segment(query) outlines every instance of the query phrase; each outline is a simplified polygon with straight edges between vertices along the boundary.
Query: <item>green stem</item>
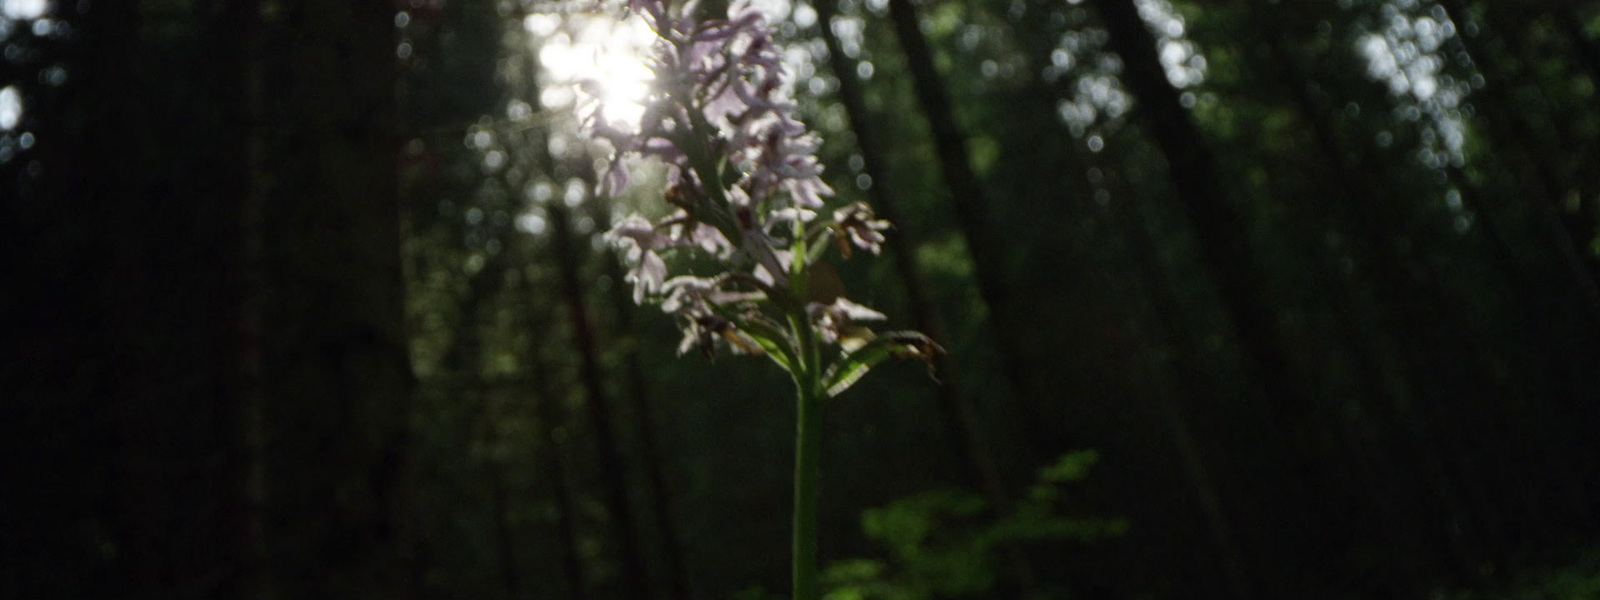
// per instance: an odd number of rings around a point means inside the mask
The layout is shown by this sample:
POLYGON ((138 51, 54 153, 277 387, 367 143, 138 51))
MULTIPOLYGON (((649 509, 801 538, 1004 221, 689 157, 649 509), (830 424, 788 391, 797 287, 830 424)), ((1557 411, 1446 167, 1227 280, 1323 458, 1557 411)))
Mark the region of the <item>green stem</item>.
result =
POLYGON ((798 389, 797 431, 795 481, 795 503, 793 549, 793 600, 818 600, 817 530, 820 462, 820 392, 815 385, 801 385, 798 389))
POLYGON ((794 374, 797 391, 797 427, 795 473, 795 499, 793 541, 793 600, 819 600, 817 542, 821 441, 821 401, 823 396, 819 345, 809 320, 802 314, 797 318, 790 318, 802 346, 802 358, 794 374))

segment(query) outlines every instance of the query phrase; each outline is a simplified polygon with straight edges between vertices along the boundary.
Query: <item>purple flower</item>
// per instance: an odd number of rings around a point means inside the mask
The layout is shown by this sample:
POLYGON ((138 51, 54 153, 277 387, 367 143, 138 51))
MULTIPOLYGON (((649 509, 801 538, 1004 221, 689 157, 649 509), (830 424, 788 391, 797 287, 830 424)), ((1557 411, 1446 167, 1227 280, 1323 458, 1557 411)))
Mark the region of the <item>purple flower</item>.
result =
POLYGON ((808 305, 808 311, 812 316, 817 331, 824 342, 830 344, 839 343, 843 340, 871 338, 870 330, 856 324, 865 321, 882 321, 888 319, 884 314, 841 297, 834 300, 832 304, 826 305, 814 303, 808 305))
POLYGON ((833 212, 835 226, 838 230, 841 253, 849 258, 851 245, 871 252, 875 255, 881 254, 881 244, 886 240, 882 232, 890 227, 889 221, 874 218, 874 214, 870 206, 862 202, 856 202, 833 212))
POLYGON ((638 215, 630 215, 608 233, 606 238, 625 252, 625 257, 633 266, 624 278, 634 285, 634 301, 641 304, 647 295, 661 290, 666 278, 667 268, 664 261, 656 251, 674 245, 673 239, 658 232, 654 224, 638 215))
POLYGON ((822 142, 796 117, 797 105, 787 94, 788 74, 764 16, 746 0, 735 0, 726 19, 701 19, 692 0, 675 15, 661 0, 629 0, 629 10, 642 14, 660 38, 649 60, 656 81, 637 134, 607 123, 602 111, 593 111, 584 126, 591 137, 609 142, 615 152, 599 191, 615 196, 630 183, 624 157, 652 157, 665 165, 668 188, 663 199, 676 210, 655 222, 634 213, 618 222, 606 238, 625 255, 636 302, 654 299, 685 326, 680 353, 697 346, 708 352, 719 337, 744 352, 782 351, 781 345, 759 347, 742 327, 757 327, 760 340, 801 334, 797 331, 783 333, 785 319, 809 321, 812 334, 828 345, 871 337, 863 322, 884 320, 882 314, 840 297, 825 305, 802 302, 808 291, 791 289, 795 273, 802 273, 826 251, 825 236, 831 231, 847 258, 852 246, 878 254, 888 222, 876 219, 868 206, 859 202, 825 214, 825 199, 835 193, 822 179, 823 167, 815 155, 822 142), (724 271, 711 277, 671 274, 664 254, 697 250, 717 259, 724 271))

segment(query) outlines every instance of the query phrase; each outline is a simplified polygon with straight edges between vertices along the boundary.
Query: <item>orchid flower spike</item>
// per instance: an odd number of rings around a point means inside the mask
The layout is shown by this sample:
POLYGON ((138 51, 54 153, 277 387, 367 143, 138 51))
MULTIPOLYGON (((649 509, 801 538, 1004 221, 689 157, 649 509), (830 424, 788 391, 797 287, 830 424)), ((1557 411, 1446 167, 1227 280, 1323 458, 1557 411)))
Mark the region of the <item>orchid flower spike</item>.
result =
POLYGON ((658 38, 649 59, 655 81, 637 132, 607 121, 603 111, 593 110, 583 126, 590 137, 610 143, 614 152, 598 190, 603 194, 618 195, 629 186, 628 160, 651 157, 665 166, 668 185, 657 221, 633 213, 616 222, 606 237, 625 258, 636 303, 656 302, 684 326, 680 354, 696 348, 709 354, 721 346, 738 353, 766 354, 793 373, 805 360, 806 338, 837 350, 841 359, 864 352, 926 358, 936 346, 923 335, 905 332, 877 337, 865 324, 887 319, 880 313, 837 294, 817 294, 813 287, 837 280, 831 270, 814 267, 834 244, 847 259, 856 248, 878 255, 889 223, 875 217, 869 205, 859 202, 824 211, 834 191, 822 179, 823 167, 816 154, 823 141, 797 117, 788 72, 765 16, 745 0, 734 0, 726 18, 707 18, 691 4, 674 11, 664 0, 628 0, 628 11, 642 15, 658 38), (695 255, 710 259, 721 271, 709 276, 690 274, 673 255, 695 255))

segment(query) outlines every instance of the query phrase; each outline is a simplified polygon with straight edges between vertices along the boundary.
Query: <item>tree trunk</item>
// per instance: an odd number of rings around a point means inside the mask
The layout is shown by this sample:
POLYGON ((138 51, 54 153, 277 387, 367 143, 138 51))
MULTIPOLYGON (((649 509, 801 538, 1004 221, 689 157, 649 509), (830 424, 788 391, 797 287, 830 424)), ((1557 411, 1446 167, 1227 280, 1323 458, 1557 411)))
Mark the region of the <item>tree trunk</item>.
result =
POLYGON ((579 259, 567 209, 559 200, 546 205, 549 218, 565 302, 568 308, 575 343, 580 359, 580 379, 586 393, 586 411, 590 428, 594 435, 607 509, 614 521, 614 535, 617 541, 624 589, 627 597, 642 600, 649 600, 652 594, 650 581, 638 535, 637 523, 625 481, 626 473, 618 448, 618 438, 613 429, 613 414, 604 381, 594 327, 584 299, 584 290, 579 272, 579 259))
MULTIPOLYGON (((1390 215, 1406 201, 1377 185, 1368 173, 1380 170, 1375 166, 1362 167, 1352 163, 1323 107, 1310 95, 1311 81, 1301 69, 1282 26, 1280 8, 1255 0, 1248 7, 1255 29, 1267 32, 1270 54, 1267 72, 1275 73, 1300 120, 1307 125, 1326 168, 1317 184, 1329 193, 1331 211, 1311 201, 1303 206, 1318 220, 1346 226, 1354 235, 1351 253, 1365 276, 1355 275, 1342 289, 1329 294, 1342 323, 1341 337, 1370 396, 1380 399, 1376 404, 1364 404, 1377 418, 1363 418, 1355 437, 1368 454, 1355 453, 1373 488, 1367 501, 1380 507, 1388 521, 1369 532, 1387 537, 1402 533, 1427 546, 1437 566, 1462 572, 1473 553, 1462 548, 1467 541, 1449 533, 1449 522, 1462 520, 1460 500, 1440 469, 1436 449, 1421 425, 1406 426, 1414 419, 1404 413, 1418 402, 1404 373, 1383 361, 1384 348, 1395 344, 1391 333, 1410 340, 1415 334, 1403 333, 1424 317, 1416 304, 1420 298, 1442 303, 1435 289, 1419 290, 1403 266, 1410 263, 1395 251, 1393 239, 1404 234, 1390 215), (1360 307, 1358 287, 1366 287, 1365 277, 1375 282, 1396 315, 1386 320, 1360 307), (1431 504, 1423 504, 1417 496, 1430 496, 1431 504)), ((1381 546, 1395 549, 1393 542, 1381 546)))
MULTIPOLYGON (((873 183, 866 191, 877 214, 897 226, 886 239, 896 271, 903 283, 916 328, 937 342, 944 343, 942 320, 936 305, 928 298, 920 269, 916 263, 917 240, 904 227, 893 184, 887 169, 887 154, 880 144, 860 81, 838 38, 829 26, 837 13, 836 0, 821 0, 815 4, 819 17, 820 33, 828 48, 830 66, 839 82, 839 94, 863 160, 863 169, 873 183)), ((949 438, 956 443, 962 457, 968 483, 983 492, 995 508, 1003 512, 1008 510, 1011 502, 982 432, 975 408, 961 392, 959 373, 945 356, 936 357, 935 368, 941 381, 937 391, 949 438)))
MULTIPOLYGON (((916 263, 917 242, 906 228, 887 166, 887 154, 881 145, 865 100, 862 84, 831 25, 837 13, 836 0, 820 0, 814 4, 818 12, 819 31, 828 49, 830 67, 839 82, 839 94, 863 160, 863 170, 873 183, 867 190, 876 213, 898 227, 886 237, 894 267, 904 286, 916 329, 943 345, 949 342, 943 335, 943 321, 936 306, 928 297, 920 269, 916 263)), ((966 484, 981 491, 997 514, 1006 515, 1012 511, 1012 501, 984 436, 976 409, 962 391, 960 373, 945 354, 934 357, 934 368, 940 379, 936 392, 947 437, 957 446, 966 484)), ((1024 589, 1032 589, 1034 576, 1024 557, 1017 548, 1008 545, 1006 550, 1016 583, 1024 589)))
POLYGON ((1139 102, 1139 110, 1168 161, 1168 174, 1201 243, 1202 259, 1212 275, 1252 365, 1252 373, 1262 381, 1269 396, 1290 401, 1304 401, 1304 394, 1293 377, 1297 370, 1276 337, 1273 312, 1258 296, 1267 288, 1265 274, 1255 265, 1243 216, 1231 202, 1218 179, 1216 162, 1208 143, 1179 102, 1179 92, 1170 85, 1156 53, 1156 42, 1131 0, 1095 0, 1096 6, 1110 34, 1109 47, 1124 59, 1122 78, 1139 102))
POLYGON ((1261 566, 1277 565, 1278 577, 1262 581, 1257 593, 1276 593, 1270 585, 1302 586, 1310 580, 1294 581, 1298 577, 1315 577, 1315 565, 1323 563, 1340 530, 1327 521, 1325 466, 1314 448, 1313 399, 1300 384, 1297 365, 1275 328, 1276 312, 1261 296, 1268 288, 1269 279, 1253 257, 1245 218, 1224 191, 1210 146, 1182 105, 1157 56, 1156 42, 1132 0, 1097 0, 1093 3, 1110 35, 1108 47, 1124 59, 1120 78, 1138 100, 1137 108, 1167 160, 1167 174, 1198 239, 1200 258, 1216 284, 1224 307, 1235 328, 1248 373, 1258 381, 1264 393, 1253 409, 1227 408, 1239 432, 1249 432, 1260 447, 1274 448, 1271 455, 1240 454, 1260 469, 1250 483, 1258 488, 1257 495, 1276 494, 1275 511, 1251 516, 1263 521, 1253 528, 1259 545, 1248 560, 1261 566))
POLYGON ((199 54, 237 50, 205 35, 216 26, 194 11, 176 11, 154 24, 139 2, 116 2, 77 12, 58 6, 52 16, 73 27, 74 38, 49 59, 69 67, 73 81, 53 91, 20 78, 7 81, 45 101, 28 106, 22 127, 37 133, 37 146, 0 167, 6 191, 0 205, 6 270, 15 283, 0 297, 7 338, 0 348, 0 387, 7 391, 0 419, 6 456, 27 457, 10 466, 1 492, 0 595, 11 597, 160 597, 180 594, 235 595, 245 557, 236 448, 239 404, 233 395, 239 355, 232 321, 238 289, 227 268, 234 265, 237 198, 245 183, 241 140, 216 141, 224 123, 236 123, 244 107, 233 95, 212 99, 240 75, 221 65, 194 60, 199 54), (166 44, 153 44, 145 33, 158 25, 171 28, 166 44))
POLYGON ((267 404, 266 417, 271 568, 283 594, 298 597, 392 598, 406 595, 404 564, 409 551, 403 511, 407 411, 412 384, 405 324, 397 181, 393 4, 386 0, 359 0, 331 3, 305 0, 281 3, 266 27, 263 134, 267 166, 261 218, 264 280, 262 302, 262 377, 267 404))
MULTIPOLYGON (((510 517, 513 503, 505 472, 506 468, 500 457, 491 452, 487 467, 489 471, 492 516, 494 523, 494 534, 501 581, 507 600, 516 600, 523 597, 519 564, 517 557, 517 546, 514 528, 510 517)), ((501 442, 497 429, 493 412, 486 407, 484 414, 486 436, 485 445, 495 449, 501 442)))
MULTIPOLYGON (((946 185, 959 227, 972 260, 977 286, 988 312, 1004 371, 1013 386, 1030 428, 1030 443, 1039 444, 1042 436, 1036 432, 1040 412, 1035 403, 1038 382, 1034 379, 1024 353, 1017 345, 1023 331, 1005 274, 1007 244, 1001 239, 988 209, 989 202, 971 166, 965 135, 960 129, 950 100, 921 29, 917 10, 910 0, 889 0, 888 7, 900 46, 905 56, 917 97, 934 137, 933 144, 939 160, 940 175, 946 185)), ((843 57, 841 50, 830 52, 843 57)))
POLYGON ((228 461, 235 488, 229 504, 235 520, 238 568, 235 595, 246 600, 264 600, 273 596, 274 584, 268 569, 265 390, 262 374, 262 308, 264 280, 261 225, 264 177, 262 137, 257 125, 262 113, 261 1, 240 0, 222 3, 220 25, 210 32, 219 62, 233 74, 218 90, 219 105, 232 107, 221 129, 232 133, 233 146, 226 155, 233 165, 224 171, 236 178, 233 194, 238 203, 234 226, 235 243, 231 252, 235 334, 235 369, 230 389, 235 411, 227 423, 236 447, 228 461))
POLYGON ((1511 529, 1521 539, 1560 539, 1590 517, 1583 499, 1599 474, 1569 458, 1593 453, 1595 446, 1588 436, 1569 427, 1577 415, 1595 416, 1593 405, 1577 398, 1567 373, 1592 369, 1597 356, 1587 350, 1600 335, 1600 288, 1595 279, 1600 263, 1579 249, 1578 236, 1584 236, 1589 227, 1575 221, 1564 221, 1557 209, 1565 196, 1582 188, 1564 177, 1555 166, 1563 151, 1529 138, 1537 134, 1536 124, 1513 91, 1531 86, 1495 50, 1510 50, 1509 44, 1491 24, 1478 20, 1478 35, 1466 35, 1471 15, 1464 0, 1442 0, 1442 4, 1463 34, 1457 38, 1487 81, 1480 119, 1487 127, 1490 138, 1512 164, 1514 180, 1534 197, 1507 207, 1528 216, 1530 237, 1545 250, 1520 265, 1536 274, 1543 270, 1543 262, 1553 262, 1572 287, 1532 286, 1525 292, 1533 322, 1546 324, 1539 336, 1568 335, 1575 337, 1580 351, 1554 350, 1542 360, 1527 360, 1526 366, 1543 372, 1524 379, 1524 384, 1553 391, 1534 393, 1551 399, 1515 407, 1503 402, 1482 417, 1509 438, 1509 446, 1494 454, 1502 463, 1488 472, 1504 479, 1491 490, 1519 487, 1528 492, 1502 495, 1499 502, 1513 512, 1511 529), (1559 314, 1574 294, 1578 298, 1584 327, 1578 332, 1560 331, 1559 314), (1537 462, 1557 468, 1560 474, 1543 481, 1518 464, 1537 462))
MULTIPOLYGON (((556 533, 561 543, 559 554, 562 572, 568 583, 567 596, 573 600, 587 600, 592 597, 580 558, 584 552, 576 532, 573 496, 562 455, 563 440, 555 433, 562 428, 568 419, 561 400, 562 395, 550 382, 549 374, 536 348, 529 348, 530 375, 539 383, 541 393, 534 399, 538 431, 543 444, 539 451, 541 469, 550 483, 550 494, 556 505, 556 533)), ((531 298, 535 292, 533 286, 524 284, 522 292, 531 298)), ((529 321, 536 322, 543 316, 535 315, 529 321)))
MULTIPOLYGON (((1157 376, 1147 382, 1149 401, 1176 453, 1183 477, 1200 505, 1200 510, 1206 521, 1206 529, 1232 597, 1239 599, 1251 598, 1253 582, 1238 543, 1238 535, 1226 509, 1229 505, 1220 493, 1190 415, 1193 411, 1183 400, 1205 399, 1211 403, 1226 400, 1214 376, 1205 372, 1200 360, 1205 353, 1192 326, 1181 318, 1181 301, 1161 260, 1147 220, 1134 199, 1134 193, 1120 177, 1107 174, 1106 188, 1117 201, 1108 205, 1108 217, 1124 237, 1128 255, 1158 317, 1153 338, 1166 337, 1173 345, 1172 368, 1156 363, 1157 376), (1178 372, 1175 377, 1159 373, 1167 367, 1178 372)), ((1109 166, 1089 157, 1085 162, 1110 174, 1109 166)), ((1243 506, 1234 506, 1235 512, 1246 512, 1243 506)))
POLYGON ((1600 286, 1595 280, 1600 264, 1591 256, 1587 258, 1579 250, 1577 236, 1585 235, 1585 230, 1574 223, 1563 222, 1555 208, 1571 187, 1554 169, 1555 160, 1528 138, 1542 130, 1513 97, 1510 88, 1519 84, 1517 79, 1501 62, 1492 47, 1507 45, 1488 24, 1480 23, 1477 35, 1468 35, 1464 28, 1472 18, 1464 0, 1441 0, 1441 4, 1462 32, 1457 38, 1471 56, 1474 64, 1486 78, 1485 94, 1497 110, 1484 112, 1480 119, 1487 124, 1491 138, 1497 146, 1510 149, 1519 180, 1531 190, 1534 198, 1525 204, 1537 235, 1550 245, 1556 259, 1567 272, 1591 320, 1592 331, 1600 333, 1600 286))
MULTIPOLYGON (((643 462, 650 496, 668 569, 668 596, 675 600, 689 600, 691 596, 689 572, 682 537, 675 520, 662 465, 663 454, 655 436, 655 418, 645 369, 640 357, 640 349, 636 335, 631 343, 623 344, 624 359, 632 411, 634 415, 635 435, 646 458, 643 462)), ((617 331, 634 333, 633 315, 637 312, 627 287, 623 285, 624 273, 615 254, 607 250, 601 258, 605 266, 607 276, 612 283, 609 293, 617 320, 617 331)), ((595 223, 605 223, 599 200, 591 200, 595 207, 595 223)), ((595 177, 585 177, 586 184, 593 185, 595 177)))
MULTIPOLYGON (((654 594, 638 524, 627 489, 627 472, 619 453, 619 438, 613 429, 614 415, 604 383, 596 325, 589 313, 580 271, 582 258, 578 251, 579 241, 571 230, 571 215, 560 197, 545 205, 565 303, 569 312, 575 344, 580 356, 580 381, 586 392, 586 412, 595 441, 607 509, 614 521, 613 532, 618 549, 625 595, 636 600, 650 600, 654 594)), ((533 166, 551 182, 559 181, 562 169, 548 151, 548 133, 541 126, 530 129, 526 137, 533 166)), ((537 57, 535 53, 527 57, 523 92, 536 114, 543 111, 537 57)), ((684 593, 686 579, 679 557, 669 557, 675 595, 684 593)), ((660 524, 669 527, 665 504, 661 504, 660 524)), ((652 465, 652 485, 658 483, 659 471, 652 465)))

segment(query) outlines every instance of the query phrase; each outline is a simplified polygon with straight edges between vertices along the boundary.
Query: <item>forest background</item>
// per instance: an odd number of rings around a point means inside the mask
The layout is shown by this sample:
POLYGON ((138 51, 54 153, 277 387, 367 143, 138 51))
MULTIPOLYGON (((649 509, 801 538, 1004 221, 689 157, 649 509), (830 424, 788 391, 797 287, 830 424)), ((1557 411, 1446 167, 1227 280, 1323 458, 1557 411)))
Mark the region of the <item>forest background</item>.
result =
MULTIPOLYGON (((847 260, 838 267, 845 290, 950 350, 932 382, 923 364, 888 364, 825 407, 821 552, 833 598, 1118 598, 1597 597, 1600 460, 1600 3, 1583 1, 793 0, 765 4, 786 48, 802 116, 826 141, 821 153, 838 203, 865 200, 895 223, 882 260, 847 260)), ((627 211, 659 205, 659 187, 612 199, 592 194, 608 149, 581 139, 572 54, 615 26, 589 4, 496 0, 5 0, 0 3, 0 457, 0 596, 8 598, 770 598, 787 588, 792 409, 783 377, 751 357, 678 355, 671 319, 638 307, 601 235, 627 211)))

